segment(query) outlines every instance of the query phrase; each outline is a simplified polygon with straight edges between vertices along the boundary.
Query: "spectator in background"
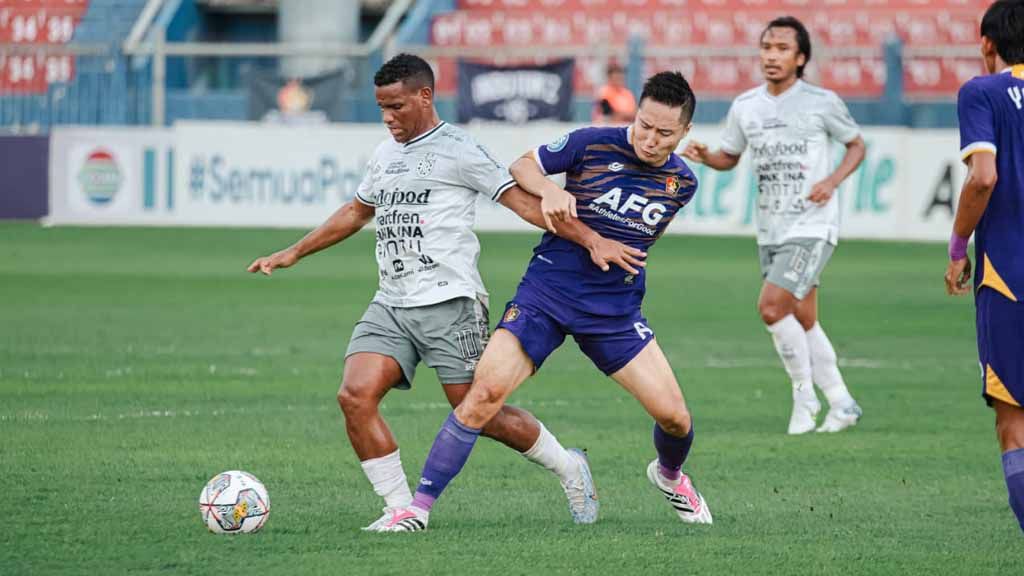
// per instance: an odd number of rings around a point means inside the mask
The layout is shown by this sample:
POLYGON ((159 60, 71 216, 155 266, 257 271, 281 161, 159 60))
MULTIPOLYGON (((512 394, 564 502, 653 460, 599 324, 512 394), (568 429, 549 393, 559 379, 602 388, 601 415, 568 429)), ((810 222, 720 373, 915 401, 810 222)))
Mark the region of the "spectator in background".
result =
POLYGON ((593 122, 597 124, 628 124, 633 122, 637 107, 634 96, 626 85, 626 77, 624 68, 616 63, 610 63, 607 69, 607 80, 605 85, 601 87, 596 96, 593 113, 593 122))

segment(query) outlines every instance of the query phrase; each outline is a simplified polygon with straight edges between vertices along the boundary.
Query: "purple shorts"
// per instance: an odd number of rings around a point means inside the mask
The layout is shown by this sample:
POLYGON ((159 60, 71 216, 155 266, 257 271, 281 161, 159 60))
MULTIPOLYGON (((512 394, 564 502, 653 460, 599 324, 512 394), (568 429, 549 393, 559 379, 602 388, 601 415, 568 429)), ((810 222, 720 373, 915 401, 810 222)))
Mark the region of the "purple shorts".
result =
POLYGON ((524 282, 520 285, 514 298, 507 305, 497 328, 506 329, 516 336, 537 370, 552 352, 561 345, 567 334, 573 336, 582 352, 606 375, 611 375, 621 369, 640 353, 646 345, 654 340, 654 332, 649 327, 639 308, 625 316, 600 316, 577 310, 554 296, 524 282))

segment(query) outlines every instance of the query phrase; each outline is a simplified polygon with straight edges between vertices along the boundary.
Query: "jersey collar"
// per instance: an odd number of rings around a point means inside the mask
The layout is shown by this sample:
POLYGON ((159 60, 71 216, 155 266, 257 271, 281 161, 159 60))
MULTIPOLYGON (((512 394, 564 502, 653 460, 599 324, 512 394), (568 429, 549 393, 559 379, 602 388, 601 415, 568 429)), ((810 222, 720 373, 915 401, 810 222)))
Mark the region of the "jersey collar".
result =
POLYGON ((767 89, 767 84, 763 84, 763 95, 770 100, 774 102, 779 102, 784 100, 801 90, 803 87, 804 83, 802 79, 797 79, 797 81, 787 90, 777 96, 772 95, 767 89))
POLYGON ((405 143, 403 147, 408 147, 413 144, 420 142, 428 138, 432 135, 439 131, 442 127, 446 125, 446 121, 441 121, 438 125, 433 128, 425 133, 405 143))

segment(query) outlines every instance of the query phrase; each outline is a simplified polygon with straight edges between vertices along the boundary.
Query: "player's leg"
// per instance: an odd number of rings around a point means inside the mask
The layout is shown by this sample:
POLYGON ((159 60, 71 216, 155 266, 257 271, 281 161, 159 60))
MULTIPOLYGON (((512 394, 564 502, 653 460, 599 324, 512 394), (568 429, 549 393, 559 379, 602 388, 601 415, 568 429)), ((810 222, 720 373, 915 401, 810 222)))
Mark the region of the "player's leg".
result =
POLYGON ((372 303, 355 328, 349 343, 341 385, 338 391, 337 399, 345 418, 346 431, 363 470, 375 492, 385 500, 386 514, 365 529, 372 530, 379 529, 389 516, 387 510, 407 506, 412 498, 402 464, 396 440, 379 411, 379 403, 392 387, 408 388, 413 378, 418 358, 414 346, 401 333, 394 316, 394 310, 376 303, 372 303))
POLYGON ((817 432, 837 432, 856 424, 862 415, 862 411, 849 392, 838 366, 836 353, 830 340, 818 321, 817 287, 813 287, 798 303, 795 314, 798 320, 805 330, 810 353, 813 381, 821 389, 829 404, 829 411, 822 425, 817 428, 817 432))
POLYGON ((775 348, 792 383, 793 408, 788 428, 788 434, 800 434, 809 432, 815 428, 820 405, 814 390, 810 351, 806 331, 796 316, 797 307, 800 301, 813 286, 814 274, 826 243, 822 241, 816 243, 798 240, 777 246, 759 246, 762 275, 765 279, 758 302, 758 310, 772 338, 775 348))
POLYGON ((424 529, 431 509, 446 487, 461 470, 468 458, 482 430, 499 411, 509 395, 538 368, 552 351, 565 339, 555 320, 541 309, 519 301, 527 299, 522 286, 514 301, 510 303, 497 330, 486 346, 474 373, 473 383, 462 401, 448 417, 435 439, 421 473, 421 479, 411 506, 394 517, 390 531, 415 531, 424 529))
POLYGON ((533 373, 533 361, 526 355, 515 336, 506 330, 498 329, 488 344, 476 369, 473 383, 462 401, 448 417, 435 438, 423 468, 419 484, 410 506, 395 513, 385 531, 400 532, 420 531, 426 528, 431 510, 447 486, 459 473, 468 459, 483 428, 499 411, 506 398, 533 373))
POLYGON ((694 523, 712 523, 710 511, 705 500, 693 486, 691 479, 681 470, 693 444, 694 435, 691 416, 680 388, 666 357, 652 336, 649 343, 622 368, 611 374, 612 378, 635 397, 655 420, 653 436, 657 458, 648 466, 647 477, 661 492, 683 521, 694 523))
POLYGON ((983 287, 976 294, 978 350, 982 373, 983 396, 994 409, 996 417, 996 430, 1002 454, 1002 464, 1011 507, 1015 514, 1022 530, 1024 530, 1024 411, 1021 407, 1024 402, 1024 357, 1019 353, 1024 347, 1024 304, 1012 301, 992 288, 983 287))
POLYGON ((996 400, 992 402, 996 415, 996 429, 1002 453, 1002 463, 1008 491, 1010 505, 1016 516, 1021 529, 1024 530, 1024 408, 996 400))
MULTIPOLYGON (((566 449, 550 431, 530 412, 514 406, 504 405, 482 430, 481 435, 498 441, 515 450, 528 460, 548 470, 557 476, 569 500, 571 513, 576 523, 590 523, 596 520, 596 509, 590 514, 589 500, 593 498, 592 480, 585 454, 579 449, 566 449)), ((460 405, 471 384, 444 385, 446 397, 453 408, 460 405)))
MULTIPOLYGON (((419 309, 415 324, 419 333, 416 338, 421 344, 419 351, 425 363, 436 370, 449 401, 454 409, 461 403, 473 379, 475 366, 488 342, 489 316, 486 304, 482 299, 459 298, 419 309)), ((527 459, 555 473, 566 490, 571 502, 582 498, 584 494, 576 494, 572 487, 587 484, 582 477, 589 469, 580 454, 566 450, 550 432, 530 413, 522 409, 506 405, 483 427, 482 435, 495 439, 523 454, 527 459)), ((506 323, 512 330, 519 323, 531 324, 535 320, 519 319, 522 309, 517 304, 506 323)), ((577 507, 570 507, 576 521, 587 521, 586 514, 577 507)), ((535 313, 531 308, 527 314, 535 313)))

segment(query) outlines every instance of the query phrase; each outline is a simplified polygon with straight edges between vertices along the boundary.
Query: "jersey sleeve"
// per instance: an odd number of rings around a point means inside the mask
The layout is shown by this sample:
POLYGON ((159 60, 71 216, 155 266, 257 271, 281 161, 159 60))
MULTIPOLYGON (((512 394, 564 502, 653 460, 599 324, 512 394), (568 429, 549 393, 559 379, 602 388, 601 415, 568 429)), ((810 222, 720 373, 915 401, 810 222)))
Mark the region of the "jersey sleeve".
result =
POLYGON ((550 144, 539 147, 534 150, 534 156, 545 175, 559 174, 570 172, 582 162, 583 154, 590 139, 588 129, 579 129, 564 135, 550 144))
POLYGON ((726 124, 721 140, 720 147, 721 150, 733 156, 741 156, 747 145, 747 140, 741 126, 738 107, 735 102, 731 105, 727 115, 726 124))
POLYGON ((957 108, 960 136, 961 158, 964 162, 974 153, 984 151, 993 153, 997 152, 993 111, 990 103, 984 92, 976 82, 971 81, 963 85, 958 93, 957 108))
POLYGON ((486 196, 491 200, 497 202, 505 191, 515 185, 515 181, 511 176, 506 166, 496 160, 487 148, 474 141, 470 141, 462 151, 461 156, 457 161, 463 182, 467 187, 486 196))
POLYGON ((360 202, 369 206, 375 207, 377 202, 377 197, 376 188, 374 185, 377 175, 375 169, 379 170, 379 165, 376 161, 376 155, 367 162, 363 177, 358 186, 355 193, 355 198, 360 202))
POLYGON ((858 137, 861 132, 858 125, 851 115, 845 102, 835 93, 829 92, 827 105, 823 118, 826 132, 834 139, 844 144, 850 143, 858 137))

